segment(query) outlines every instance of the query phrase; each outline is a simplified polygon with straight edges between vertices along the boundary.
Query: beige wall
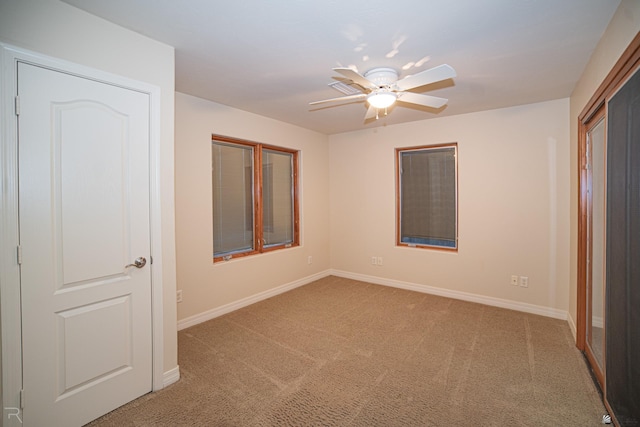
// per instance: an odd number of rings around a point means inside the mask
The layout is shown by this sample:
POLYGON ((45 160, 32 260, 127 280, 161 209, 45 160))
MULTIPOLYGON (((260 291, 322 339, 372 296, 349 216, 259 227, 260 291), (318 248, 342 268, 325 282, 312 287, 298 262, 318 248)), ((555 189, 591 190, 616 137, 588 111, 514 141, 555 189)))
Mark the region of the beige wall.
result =
POLYGON ((640 30, 640 2, 636 0, 622 0, 622 1, 608 26, 572 94, 570 98, 570 133, 571 149, 570 153, 571 205, 570 216, 571 220, 570 251, 570 263, 571 269, 569 311, 570 321, 575 334, 575 328, 577 308, 577 254, 578 202, 578 117, 590 99, 626 48, 640 30))
POLYGON ((0 40, 12 45, 158 86, 161 90, 160 135, 161 150, 160 159, 162 174, 160 181, 163 249, 164 323, 164 367, 165 373, 177 366, 176 310, 175 305, 175 251, 173 194, 174 90, 174 49, 170 47, 115 25, 56 0, 3 0, 0 4, 0 40))
POLYGON ((328 214, 329 192, 328 136, 181 93, 176 93, 176 229, 178 289, 183 290, 183 302, 178 304, 178 319, 183 322, 193 321, 193 316, 213 316, 226 306, 291 283, 301 283, 329 269, 329 223, 328 214), (301 246, 213 264, 211 148, 212 133, 300 150, 300 194, 301 246), (312 264, 308 264, 307 257, 312 255, 312 264))
POLYGON ((331 265, 333 269, 421 286, 427 286, 510 301, 564 311, 568 310, 569 192, 569 100, 562 99, 543 103, 435 119, 330 136, 331 202, 331 265), (395 247, 395 148, 457 141, 459 152, 459 253, 395 247), (529 277, 529 288, 509 285, 512 274, 529 277), (371 256, 383 257, 383 266, 371 265, 371 256))

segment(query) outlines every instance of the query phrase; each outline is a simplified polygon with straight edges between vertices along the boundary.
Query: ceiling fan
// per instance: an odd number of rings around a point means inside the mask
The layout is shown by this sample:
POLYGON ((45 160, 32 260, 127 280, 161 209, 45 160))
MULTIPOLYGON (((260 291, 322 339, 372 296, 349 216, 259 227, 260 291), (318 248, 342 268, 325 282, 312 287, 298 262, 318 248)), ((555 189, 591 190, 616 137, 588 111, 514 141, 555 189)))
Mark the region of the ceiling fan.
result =
POLYGON ((310 106, 323 103, 356 100, 367 100, 369 106, 364 119, 378 118, 378 112, 381 108, 385 110, 397 101, 403 103, 420 105, 436 109, 443 107, 448 101, 447 99, 408 91, 412 89, 455 77, 457 73, 450 65, 444 64, 398 80, 398 74, 393 68, 375 68, 370 70, 363 75, 350 68, 332 68, 347 79, 335 78, 358 90, 351 91, 356 93, 341 97, 310 102, 310 106))

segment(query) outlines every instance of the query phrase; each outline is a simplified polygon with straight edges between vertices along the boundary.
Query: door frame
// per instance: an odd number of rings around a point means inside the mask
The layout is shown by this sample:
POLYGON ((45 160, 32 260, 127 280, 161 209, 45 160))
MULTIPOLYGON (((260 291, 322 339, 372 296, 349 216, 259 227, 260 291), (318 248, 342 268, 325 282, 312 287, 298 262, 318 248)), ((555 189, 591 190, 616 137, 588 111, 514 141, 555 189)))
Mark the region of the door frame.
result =
POLYGON ((5 418, 7 408, 21 408, 22 373, 20 271, 17 261, 17 249, 19 241, 18 180, 18 152, 16 108, 17 80, 17 63, 23 62, 148 94, 150 101, 150 159, 150 215, 151 259, 152 365, 152 391, 164 388, 163 297, 161 211, 160 188, 161 177, 160 162, 160 87, 137 81, 67 61, 54 58, 34 52, 0 43, 0 164, 2 171, 0 178, 0 261, 0 286, 1 362, 2 384, 1 388, 3 405, 2 420, 9 424, 13 421, 5 418))

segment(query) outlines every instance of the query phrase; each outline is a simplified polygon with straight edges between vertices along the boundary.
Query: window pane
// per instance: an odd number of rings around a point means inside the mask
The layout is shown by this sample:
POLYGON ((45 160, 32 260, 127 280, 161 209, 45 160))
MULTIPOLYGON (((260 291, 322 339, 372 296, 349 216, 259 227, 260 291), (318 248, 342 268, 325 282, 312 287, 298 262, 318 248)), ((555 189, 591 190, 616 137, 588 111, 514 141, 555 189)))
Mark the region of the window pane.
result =
POLYGON ((400 152, 400 165, 401 169, 400 180, 400 242, 410 244, 450 247, 457 248, 456 176, 455 147, 443 147, 430 149, 407 151, 400 152))
POLYGON ((213 219, 214 257, 222 256, 227 254, 250 251, 254 249, 253 185, 253 147, 220 143, 214 141, 212 147, 213 206, 213 219))
POLYGON ((293 160, 293 154, 265 149, 262 156, 263 192, 263 228, 265 247, 292 243, 294 238, 293 160))

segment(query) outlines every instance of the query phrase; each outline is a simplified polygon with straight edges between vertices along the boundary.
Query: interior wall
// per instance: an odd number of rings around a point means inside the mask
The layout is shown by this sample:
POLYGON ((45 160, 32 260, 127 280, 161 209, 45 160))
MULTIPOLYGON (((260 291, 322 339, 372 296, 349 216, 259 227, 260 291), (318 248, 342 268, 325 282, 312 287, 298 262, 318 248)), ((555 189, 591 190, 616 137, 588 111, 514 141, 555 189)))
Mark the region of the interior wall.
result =
POLYGON ((11 45, 151 84, 161 88, 160 134, 160 164, 162 172, 160 180, 163 273, 164 329, 164 371, 168 372, 177 366, 177 348, 175 290, 175 257, 173 175, 174 109, 174 49, 170 47, 113 24, 56 0, 1 0, 0 5, 0 40, 11 45))
POLYGON ((330 267, 328 206, 329 200, 329 173, 327 136, 322 134, 181 93, 176 93, 176 178, 176 232, 178 289, 182 290, 183 302, 178 304, 178 320, 183 321, 220 310, 225 306, 292 283, 301 282, 327 271, 330 267), (216 134, 300 150, 300 222, 301 246, 221 262, 213 263, 211 145, 211 134, 216 134), (308 263, 308 256, 312 256, 312 264, 308 263))
POLYGON ((331 198, 331 265, 333 269, 420 286, 429 286, 564 311, 568 310, 569 254, 569 103, 567 98, 548 102, 422 121, 330 136, 331 198), (457 253, 395 246, 396 201, 394 148, 444 143, 458 142, 458 163, 459 249, 457 253), (528 276, 529 288, 510 285, 511 275, 528 276), (372 265, 371 256, 382 257, 382 265, 372 265))
POLYGON ((570 215, 571 224, 570 229, 570 274, 570 289, 569 312, 570 320, 575 336, 575 325, 577 321, 577 284, 578 220, 578 180, 579 176, 578 163, 578 117, 602 82, 630 43, 640 30, 640 3, 636 0, 622 0, 612 19, 600 40, 570 98, 570 169, 571 189, 570 200, 571 204, 570 215))

